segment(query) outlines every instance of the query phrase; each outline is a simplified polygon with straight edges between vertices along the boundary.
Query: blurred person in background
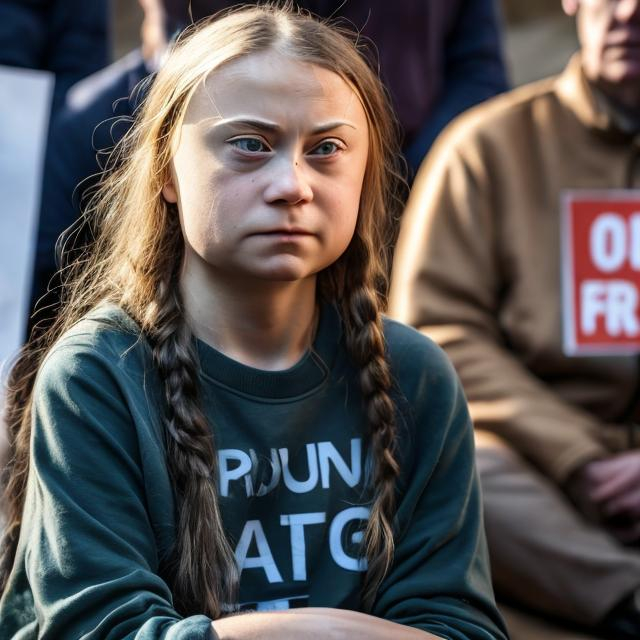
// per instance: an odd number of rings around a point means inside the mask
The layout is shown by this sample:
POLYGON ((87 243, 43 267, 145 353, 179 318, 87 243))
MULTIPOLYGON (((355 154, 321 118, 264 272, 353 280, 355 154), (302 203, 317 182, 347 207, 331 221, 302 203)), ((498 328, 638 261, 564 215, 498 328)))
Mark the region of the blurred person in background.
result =
POLYGON ((563 0, 565 12, 576 17, 581 48, 561 75, 517 89, 464 114, 442 135, 416 179, 402 226, 393 268, 390 314, 421 329, 444 347, 460 374, 474 417, 493 573, 498 592, 545 613, 592 626, 608 638, 640 638, 640 451, 638 447, 640 363, 637 356, 567 357, 562 348, 560 201, 563 189, 636 189, 640 187, 640 2, 636 0, 563 0))
MULTIPOLYGON (((454 0, 446 4, 421 0, 401 0, 392 4, 367 0, 307 0, 295 3, 319 16, 345 19, 375 44, 379 53, 381 75, 389 90, 404 133, 404 153, 412 172, 419 164, 440 130, 456 115, 473 105, 506 89, 507 82, 500 35, 500 20, 495 0, 454 0)), ((56 270, 54 246, 61 232, 72 224, 78 215, 82 191, 96 180, 84 180, 99 171, 95 151, 110 148, 128 129, 137 98, 127 99, 138 82, 159 68, 168 40, 180 29, 191 22, 238 3, 224 0, 138 0, 144 11, 142 47, 74 87, 65 108, 52 125, 55 151, 46 163, 32 302, 32 309, 49 287, 53 290, 37 306, 45 310, 43 325, 52 312, 47 305, 56 305, 58 281, 52 278, 56 270), (84 179, 81 188, 73 192, 84 179)), ((41 313, 35 315, 35 322, 44 317, 41 313)))
MULTIPOLYGON (((69 87, 105 66, 109 60, 108 0, 0 0, 0 67, 2 71, 0 94, 3 98, 0 142, 0 189, 3 199, 2 223, 0 227, 4 243, 2 247, 4 261, 0 266, 0 316, 3 320, 0 335, 0 414, 3 406, 3 363, 20 343, 26 324, 24 302, 29 300, 32 274, 31 250, 35 241, 32 230, 39 209, 41 182, 40 174, 46 151, 50 119, 62 108, 69 87), (16 122, 25 124, 16 128, 16 122)), ((3 445, 3 429, 0 423, 0 449, 3 445)))
POLYGON ((107 65, 109 61, 108 0, 94 0, 87 2, 80 0, 3 0, 0 4, 0 65, 51 71, 56 77, 52 110, 56 112, 63 104, 65 95, 70 86, 107 65))
MULTIPOLYGON (((34 228, 41 205, 44 178, 43 166, 52 167, 58 160, 57 150, 50 145, 56 115, 65 109, 65 99, 70 86, 103 68, 109 61, 109 0, 1 0, 0 5, 0 64, 3 68, 3 78, 0 82, 0 93, 3 97, 4 127, 2 150, 7 169, 0 166, 0 189, 3 194, 4 223, 2 229, 5 247, 11 247, 13 251, 2 250, 5 261, 0 274, 0 296, 4 326, 0 336, 0 363, 20 345, 27 323, 25 312, 33 291, 33 245, 37 242, 34 228), (45 86, 49 73, 53 75, 53 92, 30 91, 24 87, 45 86), (5 116, 13 114, 25 123, 25 131, 16 130, 15 120, 5 116), (21 88, 16 88, 11 78, 20 78, 21 88), (46 117, 40 125, 39 113, 46 117)), ((3 404, 2 369, 0 365, 0 410, 3 404)), ((2 430, 0 426, 0 449, 2 445, 2 430)))

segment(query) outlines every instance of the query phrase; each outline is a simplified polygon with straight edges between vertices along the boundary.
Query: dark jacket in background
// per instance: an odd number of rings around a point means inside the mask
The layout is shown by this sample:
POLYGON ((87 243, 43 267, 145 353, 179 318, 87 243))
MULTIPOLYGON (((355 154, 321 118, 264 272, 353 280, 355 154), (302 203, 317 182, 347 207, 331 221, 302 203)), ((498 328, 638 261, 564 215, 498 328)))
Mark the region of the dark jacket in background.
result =
POLYGON ((65 93, 71 85, 104 67, 109 60, 108 15, 108 0, 1 0, 0 5, 0 64, 19 67, 52 71, 56 76, 53 104, 53 111, 62 106, 65 93))

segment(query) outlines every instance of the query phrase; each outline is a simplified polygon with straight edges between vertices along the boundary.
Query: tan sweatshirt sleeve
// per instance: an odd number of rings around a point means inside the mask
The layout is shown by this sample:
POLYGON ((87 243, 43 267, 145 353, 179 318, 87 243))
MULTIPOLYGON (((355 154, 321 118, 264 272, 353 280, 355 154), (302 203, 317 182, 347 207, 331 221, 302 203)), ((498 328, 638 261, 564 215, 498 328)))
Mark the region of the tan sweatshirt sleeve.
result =
POLYGON ((402 223, 393 266, 389 315, 422 330, 446 350, 461 378, 476 428, 489 430, 499 435, 559 484, 563 483, 574 470, 590 459, 608 454, 595 435, 600 428, 598 421, 588 413, 566 402, 524 366, 515 353, 507 348, 499 323, 499 303, 504 284, 504 271, 500 261, 497 206, 480 152, 471 146, 457 148, 449 138, 438 143, 418 175, 402 223))

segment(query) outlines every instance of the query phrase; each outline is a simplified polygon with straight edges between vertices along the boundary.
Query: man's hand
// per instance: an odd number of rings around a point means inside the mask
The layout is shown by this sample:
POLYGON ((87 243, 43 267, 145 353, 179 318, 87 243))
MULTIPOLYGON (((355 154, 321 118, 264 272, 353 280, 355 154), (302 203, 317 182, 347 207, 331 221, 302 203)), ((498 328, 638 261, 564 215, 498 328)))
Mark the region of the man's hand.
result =
POLYGON ((571 483, 573 487, 571 491, 578 504, 588 515, 593 516, 595 512, 605 527, 624 544, 631 544, 640 541, 640 451, 633 451, 608 457, 605 459, 588 462, 577 473, 571 483))

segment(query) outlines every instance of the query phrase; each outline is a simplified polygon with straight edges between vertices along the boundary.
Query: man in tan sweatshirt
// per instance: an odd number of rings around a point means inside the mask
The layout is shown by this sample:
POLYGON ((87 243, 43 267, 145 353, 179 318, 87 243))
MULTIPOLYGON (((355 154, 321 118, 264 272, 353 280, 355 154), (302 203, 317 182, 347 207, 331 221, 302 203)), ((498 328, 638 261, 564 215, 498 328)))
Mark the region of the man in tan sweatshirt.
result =
POLYGON ((542 611, 601 628, 610 638, 640 638, 640 440, 640 359, 636 356, 569 357, 563 353, 562 326, 560 213, 562 192, 568 189, 640 189, 640 0, 562 0, 566 12, 576 16, 581 49, 561 75, 514 90, 466 113, 443 133, 420 170, 403 221, 393 266, 390 314, 417 327, 440 343, 453 361, 465 387, 477 431, 478 460, 485 499, 485 513, 495 582, 499 592, 542 611))

